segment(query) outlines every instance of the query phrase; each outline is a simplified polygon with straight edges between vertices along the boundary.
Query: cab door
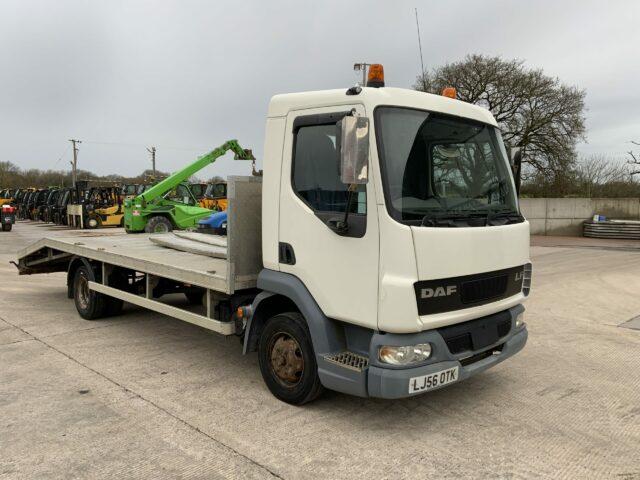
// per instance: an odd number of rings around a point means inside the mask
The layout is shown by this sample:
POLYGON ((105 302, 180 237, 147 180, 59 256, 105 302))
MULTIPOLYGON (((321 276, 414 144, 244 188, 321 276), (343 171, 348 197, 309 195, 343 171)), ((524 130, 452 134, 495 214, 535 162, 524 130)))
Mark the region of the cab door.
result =
POLYGON ((287 121, 281 178, 279 218, 279 267, 281 271, 293 274, 303 282, 326 316, 375 329, 377 325, 379 240, 375 195, 371 175, 368 184, 360 186, 353 192, 349 203, 349 186, 340 182, 340 129, 337 123, 354 108, 359 115, 365 115, 363 106, 354 105, 289 112, 287 121), (329 227, 330 222, 344 219, 349 204, 348 231, 339 233, 329 227))

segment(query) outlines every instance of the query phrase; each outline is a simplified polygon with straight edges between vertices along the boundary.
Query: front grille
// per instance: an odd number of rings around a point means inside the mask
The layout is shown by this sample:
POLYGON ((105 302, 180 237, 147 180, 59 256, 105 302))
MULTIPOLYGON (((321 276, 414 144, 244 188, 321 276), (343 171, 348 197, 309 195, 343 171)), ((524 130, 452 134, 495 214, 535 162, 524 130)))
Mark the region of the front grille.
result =
POLYGON ((511 321, 510 319, 502 322, 498 324, 497 329, 499 338, 500 337, 502 337, 506 336, 509 332, 511 328, 511 321))
MULTIPOLYGON (((523 291, 523 281, 527 281, 526 267, 522 265, 505 269, 469 275, 429 280, 422 280, 415 283, 414 287, 419 315, 429 315, 458 310, 489 303, 516 295, 523 291)), ((525 295, 529 289, 525 284, 525 295)))
POLYGON ((495 347, 471 356, 461 359, 460 362, 462 366, 466 366, 474 363, 498 353, 502 352, 504 344, 495 347))
POLYGON ((508 275, 501 275, 493 277, 479 279, 462 283, 461 288, 461 300, 463 304, 477 303, 478 302, 502 296, 505 292, 507 288, 508 275))
POLYGON ((441 328, 438 331, 444 340, 451 354, 455 355, 464 352, 481 350, 491 345, 496 343, 502 338, 508 335, 511 329, 511 315, 509 311, 504 311, 493 315, 470 321, 441 328))
POLYGON ((531 286, 532 272, 532 265, 533 264, 529 263, 524 265, 524 274, 522 291, 525 296, 528 296, 530 291, 531 286))
POLYGON ((452 354, 456 354, 473 349, 471 336, 468 332, 460 335, 446 339, 446 343, 449 350, 452 354))

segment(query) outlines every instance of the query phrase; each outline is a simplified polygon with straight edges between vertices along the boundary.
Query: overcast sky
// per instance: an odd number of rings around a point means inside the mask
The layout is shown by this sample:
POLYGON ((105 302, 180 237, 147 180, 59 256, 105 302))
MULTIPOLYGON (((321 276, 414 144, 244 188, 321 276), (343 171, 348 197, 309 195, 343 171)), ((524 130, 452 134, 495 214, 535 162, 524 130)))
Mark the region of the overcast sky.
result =
MULTIPOLYGON (((387 85, 410 88, 420 70, 414 10, 418 6, 426 68, 463 58, 466 54, 478 53, 523 59, 530 67, 542 67, 546 73, 587 90, 588 143, 578 147, 583 154, 604 153, 621 158, 630 147, 629 140, 640 138, 640 1, 421 1, 219 1, 142 1, 0 0, 0 161, 10 161, 23 168, 68 169, 71 152, 67 138, 81 138, 79 167, 103 174, 134 175, 151 166, 144 146, 156 144, 158 169, 171 171, 232 137, 261 155, 264 138, 264 118, 270 97, 276 93, 346 87, 359 79, 351 68, 355 60, 384 63, 387 85)), ((248 166, 227 158, 205 170, 201 177, 249 172, 248 166)))

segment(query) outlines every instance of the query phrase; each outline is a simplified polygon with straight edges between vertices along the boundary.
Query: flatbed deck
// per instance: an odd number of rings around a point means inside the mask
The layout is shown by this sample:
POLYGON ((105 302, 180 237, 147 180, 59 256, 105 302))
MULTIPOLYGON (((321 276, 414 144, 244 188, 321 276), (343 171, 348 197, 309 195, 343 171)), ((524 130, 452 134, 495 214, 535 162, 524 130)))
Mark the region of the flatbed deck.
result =
POLYGON ((261 241, 261 179, 256 177, 228 177, 228 214, 226 258, 219 258, 177 250, 158 245, 149 240, 150 234, 137 234, 115 233, 98 230, 73 232, 68 235, 43 238, 19 251, 17 256, 20 274, 44 273, 65 270, 71 256, 75 256, 208 289, 226 294, 232 294, 237 291, 256 287, 258 273, 262 268, 261 241))
POLYGON ((43 270, 56 271, 56 267, 68 262, 68 255, 74 255, 113 265, 226 293, 230 293, 229 276, 227 260, 184 252, 156 245, 149 240, 150 234, 114 234, 108 235, 75 233, 68 236, 54 237, 46 237, 18 251, 18 259, 25 268, 21 273, 44 273, 43 270))

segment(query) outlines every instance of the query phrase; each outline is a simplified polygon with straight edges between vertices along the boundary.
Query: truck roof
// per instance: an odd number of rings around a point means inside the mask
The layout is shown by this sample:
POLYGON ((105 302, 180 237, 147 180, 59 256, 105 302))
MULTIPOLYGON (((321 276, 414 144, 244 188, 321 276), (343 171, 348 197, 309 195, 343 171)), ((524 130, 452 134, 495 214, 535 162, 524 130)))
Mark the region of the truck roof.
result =
POLYGON ((442 96, 409 89, 386 87, 376 88, 364 87, 359 95, 346 95, 347 88, 339 89, 293 93, 275 95, 270 101, 268 113, 268 117, 282 117, 287 115, 290 111, 313 108, 317 108, 325 106, 363 104, 369 117, 372 113, 374 108, 380 105, 385 105, 414 108, 454 115, 475 120, 492 125, 497 126, 495 119, 487 109, 476 105, 442 96))

